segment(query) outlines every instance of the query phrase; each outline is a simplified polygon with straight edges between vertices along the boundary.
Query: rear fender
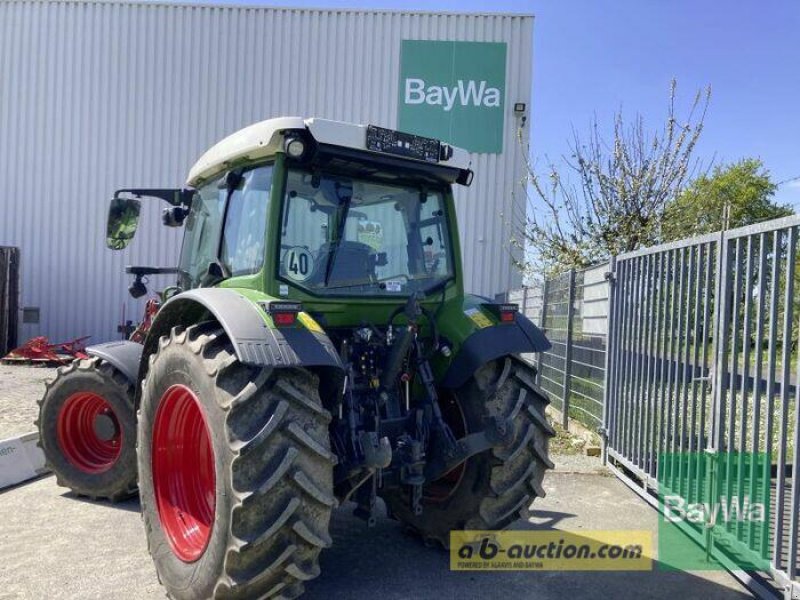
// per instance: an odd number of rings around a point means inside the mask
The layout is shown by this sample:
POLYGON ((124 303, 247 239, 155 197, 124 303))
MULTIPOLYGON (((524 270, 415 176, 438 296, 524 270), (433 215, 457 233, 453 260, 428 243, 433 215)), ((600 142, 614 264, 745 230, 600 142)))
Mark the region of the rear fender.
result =
POLYGON ((463 340, 457 346, 457 350, 440 380, 441 386, 454 389, 462 386, 480 367, 488 362, 505 356, 526 353, 544 352, 551 348, 551 344, 542 331, 523 314, 515 313, 513 322, 502 323, 492 313, 484 309, 483 299, 467 296, 460 314, 453 315, 448 319, 452 333, 444 332, 452 341, 463 340))
POLYGON ((99 358, 109 363, 122 373, 130 382, 136 386, 138 370, 140 365, 143 346, 138 343, 126 340, 124 341, 116 341, 90 346, 86 348, 86 353, 99 358))
POLYGON ((149 356, 157 351, 159 339, 177 326, 187 327, 200 322, 213 319, 224 329, 232 344, 239 361, 246 365, 261 367, 269 366, 278 367, 328 367, 341 370, 342 366, 339 356, 329 338, 310 316, 302 312, 294 327, 276 328, 266 310, 266 303, 276 299, 250 289, 220 288, 198 288, 175 295, 164 304, 155 318, 145 341, 139 368, 139 381, 144 380, 149 366, 149 356))

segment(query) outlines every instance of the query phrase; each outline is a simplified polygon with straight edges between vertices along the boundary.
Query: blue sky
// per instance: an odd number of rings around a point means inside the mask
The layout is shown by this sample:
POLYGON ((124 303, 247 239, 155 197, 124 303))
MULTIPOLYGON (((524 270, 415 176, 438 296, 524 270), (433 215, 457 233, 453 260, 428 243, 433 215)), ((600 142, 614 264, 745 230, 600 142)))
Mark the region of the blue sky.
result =
MULTIPOLYGON (((307 0, 266 3, 258 0, 235 0, 228 3, 320 7, 350 7, 484 12, 522 12, 535 14, 532 122, 532 154, 556 158, 566 151, 571 129, 585 130, 595 113, 602 124, 610 122, 615 110, 622 107, 626 114, 642 113, 648 125, 659 126, 664 115, 670 78, 678 79, 679 99, 685 107, 697 89, 710 84, 714 92, 697 155, 707 164, 724 162, 750 156, 761 157, 776 182, 800 176, 800 2, 796 0, 738 0, 723 2, 719 0, 494 0, 490 3, 473 0, 374 0, 366 3, 355 0, 307 0)), ((780 186, 777 199, 800 209, 800 180, 780 186)))

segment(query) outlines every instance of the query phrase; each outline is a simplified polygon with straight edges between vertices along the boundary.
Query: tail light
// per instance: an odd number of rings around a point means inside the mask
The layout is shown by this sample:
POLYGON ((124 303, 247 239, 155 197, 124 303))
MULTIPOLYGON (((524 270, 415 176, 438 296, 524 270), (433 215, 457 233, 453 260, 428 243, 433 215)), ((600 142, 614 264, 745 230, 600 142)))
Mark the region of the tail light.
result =
POLYGON ((500 311, 500 321, 506 323, 514 321, 516 312, 517 312, 516 307, 515 309, 503 310, 500 311))
POLYGON ((514 323, 517 314, 519 310, 519 306, 516 304, 487 304, 482 305, 502 323, 514 323))
POLYGON ((296 323, 298 315, 302 310, 302 304, 298 302, 274 301, 268 304, 268 311, 274 323, 278 327, 288 327, 292 326, 296 323))

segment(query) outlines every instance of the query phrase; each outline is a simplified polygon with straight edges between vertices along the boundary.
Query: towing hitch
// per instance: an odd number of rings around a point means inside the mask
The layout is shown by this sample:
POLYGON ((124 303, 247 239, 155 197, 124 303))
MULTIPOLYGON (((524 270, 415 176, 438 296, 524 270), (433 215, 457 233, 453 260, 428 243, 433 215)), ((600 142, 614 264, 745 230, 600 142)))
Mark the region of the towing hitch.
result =
POLYGON ((484 419, 485 427, 483 431, 470 434, 457 440, 451 445, 438 452, 427 461, 424 468, 425 481, 430 482, 438 479, 469 458, 492 448, 509 442, 513 437, 513 426, 511 421, 503 417, 496 416, 484 419))

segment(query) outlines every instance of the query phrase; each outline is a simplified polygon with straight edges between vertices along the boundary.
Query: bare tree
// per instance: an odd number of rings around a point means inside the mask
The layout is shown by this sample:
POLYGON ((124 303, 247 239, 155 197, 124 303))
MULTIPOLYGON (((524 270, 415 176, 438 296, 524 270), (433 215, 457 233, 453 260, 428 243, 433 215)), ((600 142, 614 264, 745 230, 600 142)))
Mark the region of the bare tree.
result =
POLYGON ((702 129, 711 94, 710 87, 696 93, 685 121, 680 123, 675 113, 676 82, 672 79, 665 123, 659 131, 648 131, 640 114, 627 126, 620 109, 614 116, 613 140, 608 141, 602 134, 596 116, 587 137, 583 137, 573 130, 569 156, 563 156, 560 167, 547 159, 547 174, 539 174, 530 160, 526 162, 525 188, 527 197, 526 215, 521 219, 518 237, 511 242, 524 258, 516 263, 526 273, 551 273, 575 267, 582 268, 606 259, 609 255, 632 250, 656 242, 659 236, 659 223, 667 202, 677 196, 700 166, 692 156, 702 129))

